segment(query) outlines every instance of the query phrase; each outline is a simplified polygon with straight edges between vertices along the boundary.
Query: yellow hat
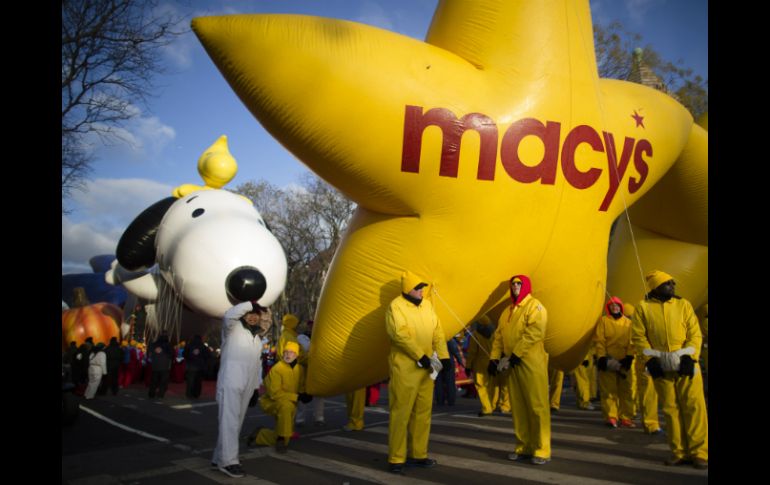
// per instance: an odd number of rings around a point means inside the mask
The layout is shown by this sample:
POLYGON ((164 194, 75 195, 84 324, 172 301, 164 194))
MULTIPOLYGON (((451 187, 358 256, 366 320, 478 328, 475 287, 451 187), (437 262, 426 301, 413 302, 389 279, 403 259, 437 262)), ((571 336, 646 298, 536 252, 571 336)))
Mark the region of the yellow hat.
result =
POLYGON ((672 276, 664 272, 657 270, 653 270, 646 275, 646 279, 649 290, 653 290, 662 284, 666 282, 674 279, 672 276))
POLYGON ((408 293, 412 290, 419 285, 428 286, 421 278, 410 271, 406 271, 402 273, 401 279, 401 283, 402 293, 408 293))
POLYGON ((483 315, 476 320, 479 323, 484 325, 488 325, 491 324, 491 321, 489 317, 485 314, 486 315, 483 315))
POLYGON ((623 314, 628 317, 630 317, 634 314, 635 310, 634 306, 628 303, 624 303, 623 308, 623 314))
POLYGON ((298 342, 290 341, 285 344, 284 351, 288 351, 286 350, 292 351, 295 353, 299 353, 299 346, 298 342))
POLYGON ((292 330, 296 328, 299 322, 299 320, 295 315, 288 313, 290 314, 285 314, 282 319, 283 326, 292 330))

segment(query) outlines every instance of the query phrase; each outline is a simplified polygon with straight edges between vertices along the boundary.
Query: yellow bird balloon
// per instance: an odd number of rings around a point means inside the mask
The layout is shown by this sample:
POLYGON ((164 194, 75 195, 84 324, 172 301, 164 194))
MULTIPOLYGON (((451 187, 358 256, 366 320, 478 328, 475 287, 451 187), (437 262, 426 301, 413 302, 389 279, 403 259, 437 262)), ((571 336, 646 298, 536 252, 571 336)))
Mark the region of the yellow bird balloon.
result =
POLYGON ((660 180, 687 146, 694 128, 690 113, 670 97, 645 86, 598 78, 588 1, 440 0, 425 42, 376 28, 342 20, 294 15, 234 15, 193 19, 192 27, 215 64, 247 107, 269 132, 315 172, 359 205, 333 261, 316 311, 307 392, 330 396, 387 378, 389 345, 384 322, 385 307, 400 294, 400 274, 407 269, 430 281, 435 306, 447 336, 507 298, 507 280, 516 273, 531 276, 534 293, 549 310, 546 347, 555 365, 568 370, 581 361, 604 301, 609 231, 616 217, 660 180))

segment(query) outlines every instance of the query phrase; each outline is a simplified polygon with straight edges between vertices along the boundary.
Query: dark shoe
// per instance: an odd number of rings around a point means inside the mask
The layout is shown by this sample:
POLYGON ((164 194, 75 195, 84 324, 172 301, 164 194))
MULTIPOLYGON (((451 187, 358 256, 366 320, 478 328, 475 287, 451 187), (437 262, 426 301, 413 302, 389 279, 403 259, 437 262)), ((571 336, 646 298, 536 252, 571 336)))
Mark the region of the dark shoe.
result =
POLYGON ((692 461, 686 458, 672 458, 664 461, 664 465, 669 466, 680 466, 692 464, 692 461))
POLYGON ((709 469, 708 468, 708 461, 700 458, 694 458, 693 460, 693 464, 694 468, 701 470, 709 469))
POLYGON ((285 440, 281 438, 279 438, 276 442, 275 449, 277 453, 283 454, 287 453, 288 449, 288 446, 285 440))
POLYGON ((507 458, 512 461, 523 461, 530 460, 534 457, 532 455, 528 455, 515 453, 511 453, 507 455, 507 458))
POLYGON ((481 411, 478 412, 478 417, 483 417, 491 415, 491 413, 485 413, 481 411))
POLYGON ((389 463, 389 471, 390 473, 403 474, 404 467, 404 463, 389 463))
POLYGON ((645 431, 646 434, 653 435, 658 435, 663 433, 663 431, 661 428, 657 428, 657 429, 649 431, 645 431))
POLYGON ((217 470, 218 468, 218 466, 215 462, 211 462, 211 470, 217 470))
POLYGON ((240 464, 235 464, 224 467, 217 468, 224 473, 232 477, 237 478, 243 477, 245 474, 240 464))
POLYGON ((414 466, 424 468, 431 468, 437 464, 436 460, 430 458, 418 459, 407 458, 406 466, 410 467, 414 466))
POLYGON ((325 420, 315 420, 314 425, 317 427, 321 427, 325 425, 325 420))
POLYGON ((533 456, 530 461, 532 464, 537 465, 544 465, 550 460, 545 458, 534 456, 533 456))
POLYGON ((551 406, 550 411, 553 415, 553 413, 558 413, 559 409, 559 408, 552 407, 551 406))

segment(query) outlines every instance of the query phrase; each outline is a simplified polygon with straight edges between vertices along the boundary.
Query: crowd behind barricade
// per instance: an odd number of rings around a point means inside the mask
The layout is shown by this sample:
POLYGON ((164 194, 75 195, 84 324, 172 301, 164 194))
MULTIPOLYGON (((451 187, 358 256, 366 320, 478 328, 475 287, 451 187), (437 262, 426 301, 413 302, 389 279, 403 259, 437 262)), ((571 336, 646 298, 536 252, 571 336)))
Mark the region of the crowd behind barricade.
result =
MULTIPOLYGON (((402 276, 402 292, 387 308, 385 325, 391 344, 388 379, 346 394, 348 421, 343 431, 364 430, 364 407, 378 405, 381 387, 387 384, 390 415, 388 465, 391 473, 403 474, 408 466, 432 468, 437 462, 427 456, 432 407, 455 406, 457 396, 478 401, 480 419, 495 413, 512 416, 517 448, 507 458, 543 466, 551 460, 550 415, 559 412, 564 381, 574 388, 577 409, 591 412, 599 408, 606 427, 626 428, 651 435, 665 434, 673 456, 664 463, 671 466, 691 465, 701 470, 708 467, 707 381, 708 319, 707 304, 696 312, 688 301, 676 295, 674 278, 659 270, 646 275, 649 292, 636 306, 609 295, 585 358, 573 369, 563 370, 550 366, 544 343, 548 315, 527 275, 517 275, 510 279, 510 302, 496 321, 482 314, 448 340, 429 299, 422 296, 426 281, 407 271, 402 276)), ((298 438, 297 428, 310 424, 324 427, 324 399, 306 394, 305 378, 310 359, 313 323, 289 313, 282 315, 278 331, 272 331, 273 314, 252 301, 234 306, 225 316, 220 347, 214 348, 200 335, 173 345, 165 332, 148 343, 131 338, 95 343, 90 336, 80 345, 72 341, 62 355, 62 364, 69 369, 75 394, 87 399, 112 394, 138 383, 147 387, 148 398, 163 399, 170 382, 185 383, 185 398, 199 399, 203 380, 217 380, 220 432, 211 466, 234 478, 245 475, 238 459, 238 440, 247 407, 258 406, 275 420, 274 428, 256 428, 248 437, 246 446, 274 446, 278 453, 285 453, 292 439, 298 438), (244 364, 255 371, 236 371, 234 362, 244 364), (238 394, 225 398, 229 388, 239 388, 238 394)))

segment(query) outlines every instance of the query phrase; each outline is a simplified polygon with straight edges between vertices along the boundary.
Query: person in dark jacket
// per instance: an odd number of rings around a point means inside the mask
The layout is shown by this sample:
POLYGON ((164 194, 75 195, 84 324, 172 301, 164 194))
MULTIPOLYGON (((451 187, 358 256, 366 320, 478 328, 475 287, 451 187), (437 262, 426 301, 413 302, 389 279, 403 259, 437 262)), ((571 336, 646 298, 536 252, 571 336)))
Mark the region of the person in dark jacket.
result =
POLYGON ((165 333, 160 335, 156 341, 149 347, 149 355, 152 365, 152 371, 148 395, 151 398, 155 398, 157 391, 157 396, 162 399, 167 389, 173 356, 173 352, 168 337, 165 333))
POLYGON ((435 383, 434 394, 436 404, 440 406, 446 404, 450 406, 454 406, 457 392, 455 381, 455 370, 456 366, 455 362, 459 362, 463 366, 465 365, 463 357, 460 349, 454 337, 447 342, 447 347, 449 354, 449 365, 440 371, 435 383))
POLYGON ((118 391, 118 374, 121 363, 123 359, 123 352, 119 345, 118 341, 116 337, 112 337, 108 345, 105 349, 107 364, 107 375, 104 376, 103 383, 105 391, 108 389, 111 391, 112 395, 116 395, 118 391))
POLYGON ((184 357, 186 364, 185 378, 186 382, 186 392, 185 394, 187 398, 198 398, 201 393, 201 384, 204 372, 207 367, 207 363, 209 356, 209 350, 204 344, 200 335, 195 335, 190 343, 185 346, 184 351, 184 357))

